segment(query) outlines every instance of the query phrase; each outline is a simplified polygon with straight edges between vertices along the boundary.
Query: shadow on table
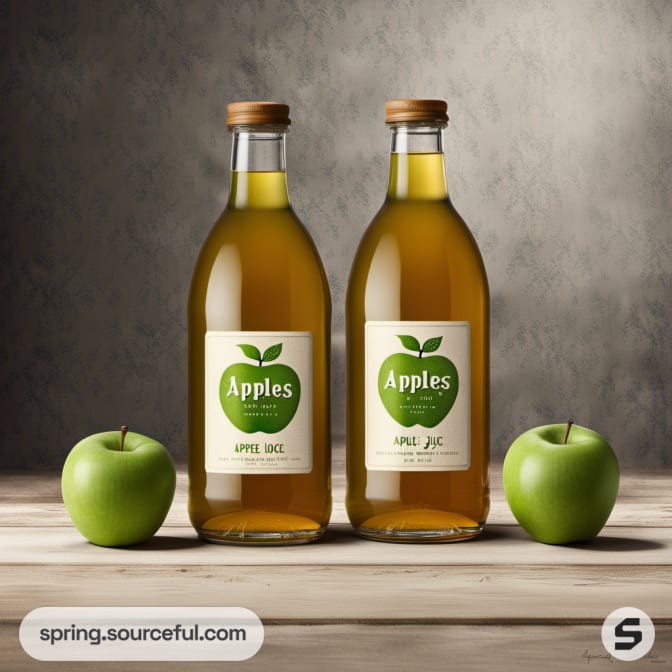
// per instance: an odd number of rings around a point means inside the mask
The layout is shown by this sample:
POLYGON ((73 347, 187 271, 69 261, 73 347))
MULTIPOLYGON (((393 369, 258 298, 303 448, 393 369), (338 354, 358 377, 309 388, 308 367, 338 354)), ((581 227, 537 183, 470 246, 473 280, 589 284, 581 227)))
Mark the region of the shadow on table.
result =
MULTIPOLYGON (((666 543, 643 539, 609 536, 599 536, 594 539, 583 542, 559 545, 569 548, 590 551, 617 552, 650 551, 667 547, 666 543)), ((532 540, 522 529, 516 526, 495 525, 486 526, 482 534, 474 540, 474 543, 482 543, 497 542, 503 539, 519 539, 528 541, 532 540)))
POLYGON ((599 536, 591 541, 571 544, 567 546, 581 550, 594 551, 619 552, 644 551, 665 548, 667 544, 650 540, 636 539, 624 537, 599 536))
POLYGON ((164 536, 155 536, 143 543, 131 546, 121 547, 120 550, 133 551, 171 551, 188 549, 202 546, 204 542, 200 541, 196 535, 192 537, 164 536))

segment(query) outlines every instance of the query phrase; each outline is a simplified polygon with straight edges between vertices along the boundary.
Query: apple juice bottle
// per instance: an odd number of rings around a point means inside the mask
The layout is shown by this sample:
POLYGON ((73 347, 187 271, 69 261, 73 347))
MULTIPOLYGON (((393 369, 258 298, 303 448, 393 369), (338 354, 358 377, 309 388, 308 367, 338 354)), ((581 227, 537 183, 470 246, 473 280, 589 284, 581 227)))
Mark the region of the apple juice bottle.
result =
POLYGON ((347 512, 356 532, 370 539, 394 541, 451 541, 474 537, 482 531, 489 508, 489 291, 483 262, 474 238, 448 197, 441 137, 448 119, 444 100, 388 100, 385 120, 391 131, 390 177, 386 200, 364 235, 352 266, 347 295, 347 512))
POLYGON ((193 275, 188 308, 189 365, 189 512, 192 523, 201 538, 211 542, 296 543, 318 539, 325 532, 331 509, 330 476, 329 367, 331 301, 324 269, 313 241, 289 204, 285 167, 285 137, 290 123, 288 105, 265 102, 238 102, 227 106, 227 123, 233 135, 231 185, 228 205, 211 231, 201 251, 193 275))

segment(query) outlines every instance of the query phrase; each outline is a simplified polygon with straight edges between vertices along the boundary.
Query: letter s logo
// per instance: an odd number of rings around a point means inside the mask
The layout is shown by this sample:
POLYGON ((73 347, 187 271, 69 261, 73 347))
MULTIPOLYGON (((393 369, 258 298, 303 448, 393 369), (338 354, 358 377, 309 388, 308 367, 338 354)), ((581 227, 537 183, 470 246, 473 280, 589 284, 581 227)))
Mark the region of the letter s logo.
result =
POLYGON ((642 631, 639 629, 632 629, 626 630, 624 626, 640 626, 640 618, 629 617, 624 619, 615 626, 615 635, 617 640, 614 645, 616 650, 631 650, 641 642, 643 638, 642 631), (632 640, 630 641, 617 641, 624 638, 632 640))
POLYGON ((642 658, 647 655, 654 645, 655 637, 655 627, 649 616, 642 610, 635 607, 622 607, 611 612, 603 622, 601 630, 602 642, 607 652, 615 659, 623 661, 634 661, 642 658))

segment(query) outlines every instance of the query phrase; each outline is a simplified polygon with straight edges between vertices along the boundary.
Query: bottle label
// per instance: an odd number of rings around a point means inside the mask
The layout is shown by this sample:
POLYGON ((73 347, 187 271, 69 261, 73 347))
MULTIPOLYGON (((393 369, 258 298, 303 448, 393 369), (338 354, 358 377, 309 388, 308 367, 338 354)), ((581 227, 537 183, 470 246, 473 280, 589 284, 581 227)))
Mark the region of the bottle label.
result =
POLYGON ((468 322, 398 322, 368 321, 365 326, 366 467, 370 470, 423 471, 466 470, 470 465, 470 326, 468 322))
POLYGON ((310 332, 233 332, 207 331, 205 339, 205 471, 216 473, 257 474, 309 473, 312 468, 312 336, 310 332))

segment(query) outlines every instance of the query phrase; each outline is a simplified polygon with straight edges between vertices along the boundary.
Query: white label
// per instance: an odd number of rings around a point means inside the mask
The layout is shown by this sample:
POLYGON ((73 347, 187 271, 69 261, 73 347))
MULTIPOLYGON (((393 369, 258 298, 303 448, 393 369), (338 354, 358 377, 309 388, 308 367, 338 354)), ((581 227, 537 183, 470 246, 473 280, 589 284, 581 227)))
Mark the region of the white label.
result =
POLYGON ((312 469, 312 336, 310 332, 208 332, 205 338, 205 471, 216 473, 256 474, 309 473, 312 469))
POLYGON ((370 470, 393 471, 428 471, 467 470, 470 465, 470 326, 468 322, 396 322, 370 321, 365 324, 366 467, 370 470))
MULTIPOLYGON (((23 649, 32 657, 41 661, 241 661, 251 658, 260 650, 264 639, 263 623, 255 613, 245 608, 231 607, 40 607, 27 614, 20 625, 19 638, 23 649)), ((88 665, 87 669, 98 669, 88 665)))

